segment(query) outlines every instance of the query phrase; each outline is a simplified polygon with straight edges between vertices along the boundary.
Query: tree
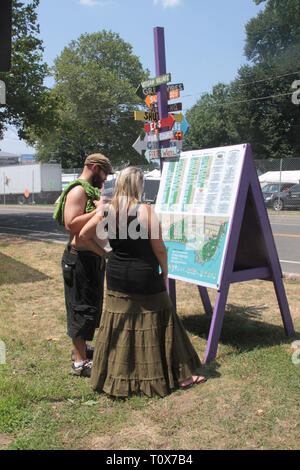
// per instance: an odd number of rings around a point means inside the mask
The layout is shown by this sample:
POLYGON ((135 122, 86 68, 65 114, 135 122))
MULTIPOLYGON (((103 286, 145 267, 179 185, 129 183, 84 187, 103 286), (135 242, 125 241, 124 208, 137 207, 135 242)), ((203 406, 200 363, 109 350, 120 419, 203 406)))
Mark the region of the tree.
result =
MULTIPOLYGON (((300 53, 300 4, 299 0, 268 0, 263 11, 259 13, 257 17, 250 20, 246 26, 246 33, 247 35, 245 49, 245 54, 248 59, 255 63, 267 63, 274 64, 278 59, 286 65, 290 62, 299 63, 300 53)), ((255 0, 255 3, 259 4, 267 0, 255 0)))
MULTIPOLYGON (((54 75, 56 82, 51 95, 58 101, 58 117, 55 128, 37 140, 38 159, 45 161, 52 159, 61 161, 63 167, 72 166, 80 167, 89 153, 98 152, 105 153, 116 165, 128 161, 132 163, 141 162, 141 157, 132 149, 132 145, 142 128, 141 122, 134 121, 134 111, 139 103, 139 99, 136 95, 135 91, 140 82, 148 77, 148 72, 144 71, 138 57, 132 54, 132 46, 121 39, 117 33, 104 31, 92 34, 83 34, 62 51, 61 55, 55 60, 54 75)), ((142 164, 147 162, 142 158, 142 164)))
MULTIPOLYGON (((241 67, 232 88, 232 98, 246 101, 239 108, 238 113, 240 117, 238 128, 241 135, 247 135, 253 145, 255 158, 280 158, 300 156, 299 127, 300 129, 299 108, 291 100, 292 90, 291 86, 294 80, 300 77, 300 14, 300 0, 288 0, 284 2, 277 0, 270 0, 265 4, 265 9, 249 21, 246 27, 247 38, 245 48, 245 55, 254 65, 241 67)), ((263 0, 256 0, 257 5, 263 0)))
POLYGON ((18 127, 18 136, 22 139, 27 139, 29 127, 35 128, 37 134, 43 127, 49 127, 53 121, 53 115, 55 108, 55 103, 52 99, 49 91, 44 85, 44 79, 49 72, 46 64, 42 61, 43 47, 42 41, 38 38, 39 30, 36 10, 39 4, 39 0, 33 0, 25 6, 24 2, 13 0, 12 23, 12 62, 11 71, 7 73, 0 73, 0 80, 4 81, 6 88, 6 106, 0 109, 0 137, 9 124, 18 127))
MULTIPOLYGON (((268 0, 265 4, 265 8, 256 17, 251 19, 246 26, 246 37, 245 54, 250 63, 238 70, 237 77, 227 88, 227 94, 217 101, 214 90, 208 101, 205 95, 190 111, 189 115, 190 129, 186 141, 186 146, 192 140, 193 148, 198 147, 205 141, 206 147, 213 146, 218 142, 232 144, 239 142, 249 142, 252 146, 255 158, 279 158, 300 156, 300 146, 299 133, 300 125, 299 106, 294 105, 291 98, 293 91, 291 86, 295 79, 300 78, 300 5, 299 0, 268 0), (206 99, 206 106, 211 106, 211 110, 202 108, 206 99), (226 125, 224 120, 221 115, 226 116, 226 125), (218 106, 216 111, 216 102, 218 106)), ((266 0, 255 0, 258 5, 266 0)))
POLYGON ((232 116, 232 107, 225 104, 230 101, 230 87, 220 83, 214 87, 211 94, 206 93, 200 99, 185 115, 190 126, 189 130, 184 139, 184 150, 203 148, 207 148, 230 145, 239 142, 239 136, 235 128, 234 120, 232 116))

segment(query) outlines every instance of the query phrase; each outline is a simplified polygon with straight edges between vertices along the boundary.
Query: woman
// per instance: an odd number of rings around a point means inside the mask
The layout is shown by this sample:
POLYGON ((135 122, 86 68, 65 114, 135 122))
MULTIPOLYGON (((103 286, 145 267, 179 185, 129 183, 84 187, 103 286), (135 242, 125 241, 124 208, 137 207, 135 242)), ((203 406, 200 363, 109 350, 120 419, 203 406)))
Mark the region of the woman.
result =
POLYGON ((107 219, 100 214, 94 216, 82 229, 79 236, 85 243, 99 233, 99 222, 107 222, 109 238, 112 251, 108 261, 106 274, 107 286, 105 309, 102 316, 95 348, 91 378, 92 389, 118 397, 126 397, 135 392, 142 392, 151 397, 154 392, 163 397, 176 387, 185 389, 205 381, 205 378, 194 373, 202 365, 193 347, 179 318, 174 311, 166 289, 166 281, 168 274, 167 255, 158 220, 150 206, 140 202, 143 189, 143 175, 141 169, 129 167, 119 173, 116 183, 114 196, 109 206, 107 219))

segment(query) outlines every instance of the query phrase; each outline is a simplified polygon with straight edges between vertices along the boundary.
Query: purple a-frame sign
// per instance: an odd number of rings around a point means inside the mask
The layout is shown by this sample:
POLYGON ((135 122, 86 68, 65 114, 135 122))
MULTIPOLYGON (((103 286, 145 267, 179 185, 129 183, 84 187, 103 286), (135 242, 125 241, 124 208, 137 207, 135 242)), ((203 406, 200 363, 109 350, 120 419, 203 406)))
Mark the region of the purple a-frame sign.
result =
MULTIPOLYGON (((209 362, 215 359, 224 316, 229 289, 231 283, 260 279, 267 280, 273 282, 284 326, 287 335, 292 337, 295 333, 284 288, 282 277, 282 273, 272 232, 262 195, 256 171, 250 145, 245 143, 245 155, 236 197, 231 227, 228 236, 228 241, 215 304, 213 311, 206 287, 198 285, 199 293, 206 313, 213 312, 204 362, 209 362)), ((164 28, 154 28, 154 38, 156 74, 158 76, 166 73, 164 33, 164 28)), ((161 119, 168 116, 166 84, 159 87, 158 98, 158 104, 159 118, 161 119)), ((174 279, 168 279, 168 292, 176 309, 176 291, 174 279)), ((168 142, 162 142, 161 146, 168 146, 168 142)))
MULTIPOLYGON (((250 145, 245 143, 246 152, 234 209, 233 214, 233 221, 231 226, 220 285, 217 295, 212 318, 204 362, 212 361, 216 355, 230 284, 257 279, 272 281, 274 286, 286 334, 292 337, 295 333, 282 278, 282 273, 276 248, 270 224, 257 175, 250 145)), ((206 312, 208 305, 204 305, 206 312)))

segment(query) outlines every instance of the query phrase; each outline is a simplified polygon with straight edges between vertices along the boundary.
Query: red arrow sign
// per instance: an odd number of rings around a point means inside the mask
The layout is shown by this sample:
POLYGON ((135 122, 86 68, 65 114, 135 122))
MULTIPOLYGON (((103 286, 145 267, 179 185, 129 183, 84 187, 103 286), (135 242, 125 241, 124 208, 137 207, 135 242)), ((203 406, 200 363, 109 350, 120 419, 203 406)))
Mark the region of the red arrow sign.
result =
POLYGON ((144 125, 144 129, 145 133, 147 133, 156 129, 165 128, 165 127, 169 127, 171 130, 175 122, 175 120, 172 114, 169 114, 168 117, 157 121, 158 122, 152 122, 144 125))

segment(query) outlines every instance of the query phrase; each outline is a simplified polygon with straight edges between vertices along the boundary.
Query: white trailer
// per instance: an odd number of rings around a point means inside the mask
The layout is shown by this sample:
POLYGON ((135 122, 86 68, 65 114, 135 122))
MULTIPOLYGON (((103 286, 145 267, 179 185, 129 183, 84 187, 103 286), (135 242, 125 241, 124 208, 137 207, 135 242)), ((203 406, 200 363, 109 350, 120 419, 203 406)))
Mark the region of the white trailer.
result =
POLYGON ((54 203, 57 198, 61 193, 62 189, 61 170, 61 165, 59 164, 36 163, 36 164, 17 165, 5 166, 0 166, 0 186, 1 202, 6 204, 17 203, 21 204, 28 203, 45 203, 50 204, 54 203))

